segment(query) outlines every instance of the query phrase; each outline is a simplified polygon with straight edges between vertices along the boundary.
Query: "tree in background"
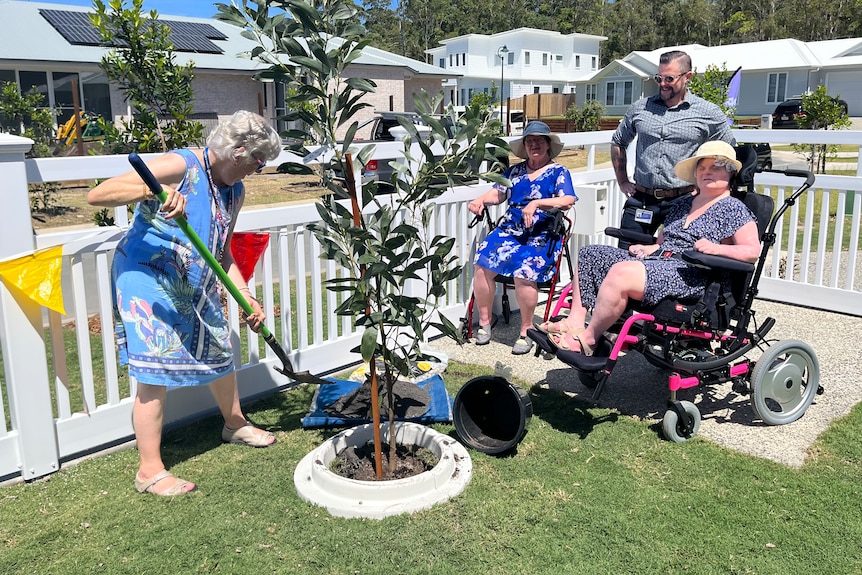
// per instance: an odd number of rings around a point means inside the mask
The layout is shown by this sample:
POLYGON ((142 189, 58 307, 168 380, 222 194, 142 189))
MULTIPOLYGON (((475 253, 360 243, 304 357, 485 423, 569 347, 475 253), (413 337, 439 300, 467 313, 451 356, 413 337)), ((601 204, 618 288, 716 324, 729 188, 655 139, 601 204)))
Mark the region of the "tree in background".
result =
MULTIPOLYGON (((46 106, 46 96, 38 92, 35 86, 23 95, 19 93, 17 85, 13 81, 0 85, 0 132, 30 138, 34 143, 26 157, 51 157, 56 142, 54 136, 54 123, 57 115, 46 106)), ((36 184, 28 184, 31 210, 35 212, 50 213, 57 209, 57 194, 61 186, 55 182, 44 182, 36 184)))
POLYGON ((102 0, 94 0, 95 13, 90 16, 103 41, 114 47, 102 58, 100 66, 110 80, 115 81, 134 109, 134 116, 131 121, 123 121, 121 131, 111 122, 102 121, 101 126, 105 133, 105 148, 109 153, 148 152, 164 151, 203 143, 204 124, 189 119, 193 106, 192 81, 194 77, 194 63, 182 66, 175 63, 169 27, 158 22, 158 14, 154 9, 146 17, 142 11, 143 0, 132 0, 131 7, 126 8, 126 0, 110 0, 107 6, 102 0))
MULTIPOLYGON (((838 96, 831 96, 827 94, 825 86, 819 85, 815 91, 802 95, 802 114, 797 115, 796 119, 799 126, 804 129, 834 130, 849 127, 851 123, 844 105, 840 102, 838 96)), ((819 173, 825 173, 827 157, 834 156, 838 146, 823 144, 794 144, 794 147, 806 153, 809 166, 809 170, 819 173)))
POLYGON ((35 86, 28 92, 23 95, 19 93, 17 85, 13 82, 8 82, 0 85, 0 132, 25 137, 33 140, 34 144, 25 157, 44 157, 51 156, 54 140, 54 123, 57 115, 47 107, 46 96, 38 92, 35 86))
POLYGON ((695 69, 690 81, 688 87, 694 94, 719 106, 729 119, 734 119, 735 108, 731 109, 727 107, 728 83, 733 73, 728 71, 724 62, 720 68, 714 65, 710 64, 702 74, 695 69))
POLYGON ((372 45, 427 62, 424 50, 438 46, 441 40, 469 34, 492 34, 525 27, 569 33, 573 32, 606 36, 608 40, 602 47, 601 66, 635 51, 647 51, 673 45, 702 44, 706 46, 786 38, 810 41, 859 36, 862 32, 862 18, 858 9, 858 0, 768 0, 732 0, 725 2, 710 0, 453 0, 440 7, 440 0, 400 0, 393 9, 386 0, 363 0, 365 22, 372 45), (804 18, 799 15, 818 15, 804 18))
POLYGON ((599 130, 601 118, 604 116, 605 110, 603 106, 596 100, 587 100, 582 108, 577 108, 576 104, 571 104, 566 110, 564 115, 567 121, 573 123, 573 131, 578 132, 595 131, 599 130))

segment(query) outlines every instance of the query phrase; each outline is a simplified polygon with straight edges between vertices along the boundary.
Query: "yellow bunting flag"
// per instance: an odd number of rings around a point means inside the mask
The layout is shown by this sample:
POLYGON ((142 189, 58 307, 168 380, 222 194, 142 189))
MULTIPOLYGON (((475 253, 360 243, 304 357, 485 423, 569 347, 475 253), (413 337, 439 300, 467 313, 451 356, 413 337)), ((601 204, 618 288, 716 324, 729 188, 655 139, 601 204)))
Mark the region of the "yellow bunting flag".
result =
POLYGON ((62 259, 63 250, 61 246, 56 246, 14 259, 0 262, 0 277, 10 290, 17 290, 30 299, 61 314, 65 314, 61 285, 62 259))

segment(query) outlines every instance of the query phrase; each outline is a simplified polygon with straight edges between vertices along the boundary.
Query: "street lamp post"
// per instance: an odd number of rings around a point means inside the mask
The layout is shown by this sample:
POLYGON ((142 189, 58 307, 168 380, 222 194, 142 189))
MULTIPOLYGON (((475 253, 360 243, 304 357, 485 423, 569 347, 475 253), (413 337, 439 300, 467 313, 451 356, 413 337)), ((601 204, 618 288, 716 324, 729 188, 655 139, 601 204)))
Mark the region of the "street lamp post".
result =
POLYGON ((501 75, 500 96, 501 118, 502 120, 503 90, 504 92, 504 73, 505 59, 506 55, 509 51, 505 44, 498 49, 496 54, 500 58, 501 62, 501 75))

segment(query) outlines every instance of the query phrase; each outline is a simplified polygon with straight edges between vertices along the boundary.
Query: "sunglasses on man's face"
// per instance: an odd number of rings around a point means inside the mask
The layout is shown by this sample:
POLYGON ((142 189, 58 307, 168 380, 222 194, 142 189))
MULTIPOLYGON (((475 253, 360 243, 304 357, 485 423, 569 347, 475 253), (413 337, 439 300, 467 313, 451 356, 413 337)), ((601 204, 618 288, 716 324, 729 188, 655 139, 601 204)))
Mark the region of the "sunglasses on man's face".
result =
POLYGON ((653 78, 656 83, 659 84, 665 83, 670 84, 674 82, 681 77, 685 75, 685 73, 674 76, 672 75, 661 76, 663 75, 655 75, 653 78))

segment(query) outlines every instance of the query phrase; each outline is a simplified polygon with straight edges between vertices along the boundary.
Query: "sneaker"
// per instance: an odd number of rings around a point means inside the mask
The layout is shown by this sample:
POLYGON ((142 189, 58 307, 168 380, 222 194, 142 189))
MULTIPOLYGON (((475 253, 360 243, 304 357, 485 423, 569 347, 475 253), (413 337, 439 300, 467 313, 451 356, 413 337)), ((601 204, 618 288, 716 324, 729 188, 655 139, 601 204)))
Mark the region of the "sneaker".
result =
POLYGON ((475 339, 475 345, 485 345, 490 343, 491 339, 491 330, 490 326, 486 326, 482 327, 480 326, 476 332, 475 339))
POLYGON ((522 355, 526 354, 530 352, 533 346, 533 342, 528 340, 524 337, 519 337, 513 346, 512 350, 512 354, 517 355, 522 355))

